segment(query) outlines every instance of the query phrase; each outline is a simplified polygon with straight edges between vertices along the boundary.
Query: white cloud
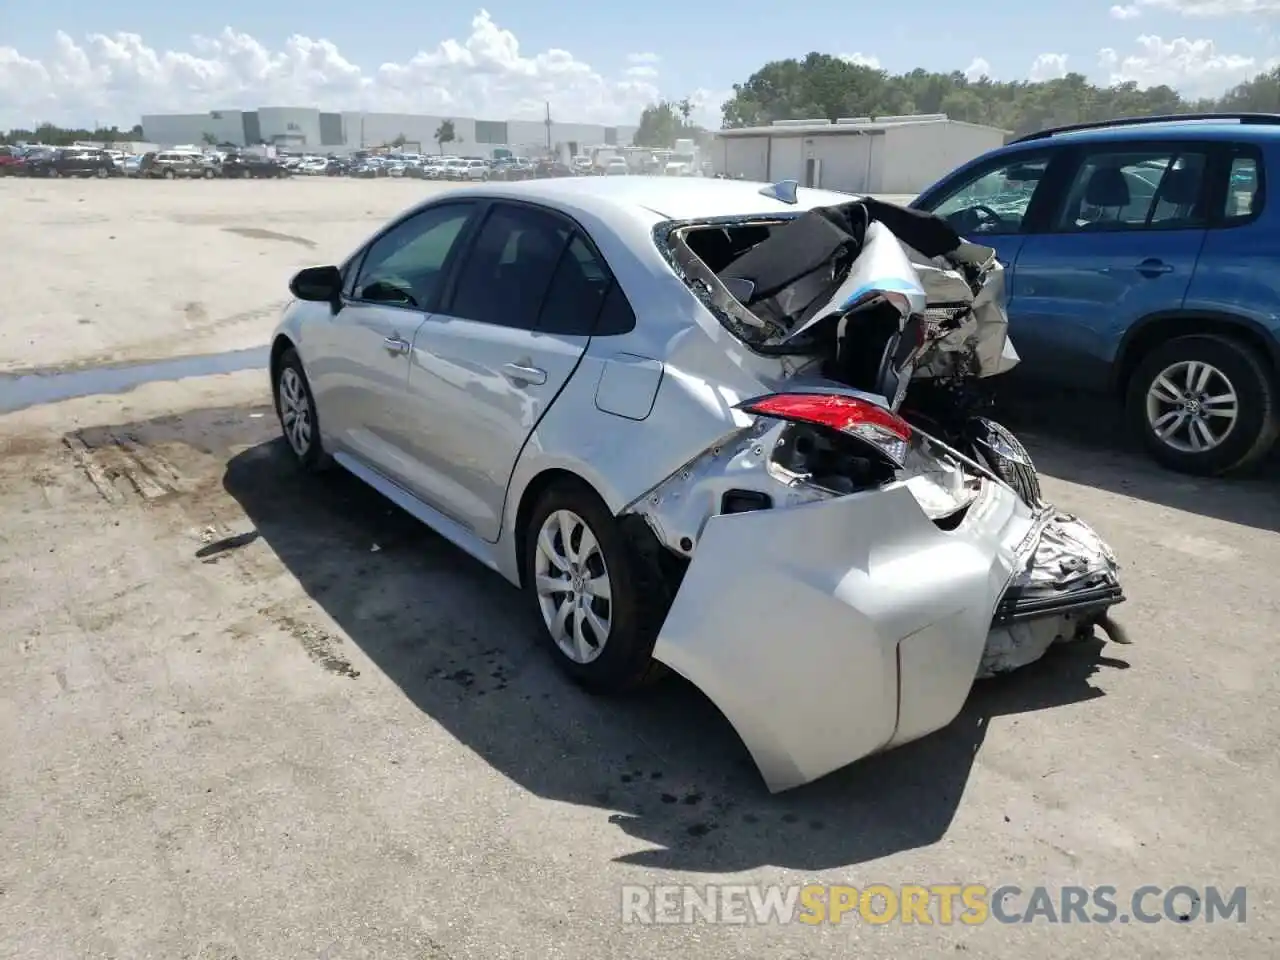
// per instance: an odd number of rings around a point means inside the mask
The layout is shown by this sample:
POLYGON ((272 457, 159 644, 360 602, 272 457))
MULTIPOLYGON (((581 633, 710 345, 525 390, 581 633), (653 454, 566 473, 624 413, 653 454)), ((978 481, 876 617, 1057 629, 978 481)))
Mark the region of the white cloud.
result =
POLYGON ((988 61, 981 57, 975 57, 964 72, 965 77, 971 81, 976 81, 984 77, 991 78, 991 66, 988 61))
POLYGON ((1135 19, 1141 16, 1141 10, 1138 4, 1117 5, 1113 5, 1110 9, 1110 16, 1114 19, 1123 21, 1135 19))
MULTIPOLYGON (((347 60, 333 42, 294 35, 278 50, 270 50, 253 37, 228 27, 214 37, 193 37, 190 50, 157 50, 136 33, 92 34, 79 41, 59 31, 52 54, 44 60, 27 57, 12 47, 0 46, 0 128, 50 122, 81 125, 95 120, 131 127, 143 113, 190 112, 269 105, 319 106, 328 110, 356 109, 467 115, 493 119, 540 118, 548 100, 555 116, 571 122, 636 123, 644 106, 664 95, 657 82, 657 54, 639 52, 628 57, 631 69, 610 77, 563 49, 523 54, 513 33, 500 27, 484 9, 472 19, 470 35, 464 40, 447 39, 401 63, 359 65, 347 60)), ((708 116, 697 116, 718 126, 719 102, 708 116)))
POLYGON ((1149 8, 1178 14, 1192 18, 1220 18, 1251 15, 1280 15, 1280 0, 1137 0, 1128 8, 1134 11, 1132 15, 1136 16, 1139 8, 1149 8))
POLYGON ((1099 50, 1099 64, 1107 74, 1106 83, 1136 82, 1141 88, 1164 84, 1191 96, 1214 96, 1258 73, 1262 68, 1253 57, 1218 53, 1212 40, 1179 38, 1166 41, 1157 36, 1144 35, 1137 38, 1138 51, 1123 57, 1112 48, 1099 50))
POLYGON ((1043 82, 1064 77, 1067 72, 1068 55, 1056 53, 1042 53, 1034 61, 1029 72, 1029 81, 1034 82, 1043 82))
POLYGON ((842 53, 837 55, 839 59, 854 65, 867 67, 873 69, 881 69, 881 63, 877 57, 857 52, 852 53, 842 53))

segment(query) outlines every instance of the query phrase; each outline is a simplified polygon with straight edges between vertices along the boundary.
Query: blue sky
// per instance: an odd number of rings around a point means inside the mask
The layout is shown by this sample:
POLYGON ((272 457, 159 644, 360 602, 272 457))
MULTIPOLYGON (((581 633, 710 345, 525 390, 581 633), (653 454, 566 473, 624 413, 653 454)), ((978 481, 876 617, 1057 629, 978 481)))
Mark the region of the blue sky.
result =
MULTIPOLYGON (((625 114, 650 95, 697 95, 711 115, 729 89, 770 59, 799 56, 811 50, 873 58, 888 71, 983 68, 999 79, 1027 79, 1043 53, 1037 77, 1068 67, 1103 83, 1117 78, 1175 85, 1194 93, 1217 92, 1261 69, 1280 51, 1268 29, 1280 13, 1280 0, 1137 0, 1136 16, 1119 18, 1111 3, 1090 0, 1074 3, 989 0, 983 5, 918 1, 904 18, 894 4, 854 4, 817 0, 790 7, 760 0, 652 0, 617 7, 583 0, 489 0, 487 34, 465 56, 451 56, 439 46, 450 39, 466 49, 481 8, 450 4, 393 4, 381 19, 369 3, 313 4, 226 0, 213 4, 176 4, 168 0, 51 0, 41 3, 4 3, 0 9, 0 124, 19 121, 18 112, 86 111, 125 121, 133 110, 178 108, 211 109, 210 98, 309 95, 344 101, 320 106, 347 106, 432 107, 437 102, 498 117, 527 110, 537 96, 551 97, 588 119, 625 114), (331 42, 339 55, 293 50, 287 65, 265 70, 263 55, 286 54, 293 35, 331 42), (411 71, 378 76, 381 64, 406 64, 421 50, 438 54, 411 71), (239 40, 201 48, 192 36, 219 38, 228 27, 239 40), (90 37, 137 34, 141 43, 111 45, 90 37), (537 57, 556 48, 572 54, 572 60, 537 57), (246 35, 264 50, 252 57, 244 51, 246 35), (1098 59, 1103 47, 1116 52, 1105 64, 1098 59), (433 89, 433 95, 410 93, 407 87, 433 89), (508 32, 518 44, 519 59, 511 51, 508 32)), ((247 103, 216 102, 225 107, 261 105, 262 99, 247 103)))

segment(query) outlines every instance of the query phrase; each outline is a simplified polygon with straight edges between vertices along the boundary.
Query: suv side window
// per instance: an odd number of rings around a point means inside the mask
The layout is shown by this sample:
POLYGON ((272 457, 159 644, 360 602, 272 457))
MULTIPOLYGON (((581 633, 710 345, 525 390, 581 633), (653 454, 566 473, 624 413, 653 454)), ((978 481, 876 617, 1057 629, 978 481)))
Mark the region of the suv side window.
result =
POLYGON ((1263 200, 1260 163, 1254 153, 1239 149, 1231 158, 1224 207, 1222 214, 1225 225, 1249 219, 1260 212, 1263 200))
POLYGON ((945 220, 962 235, 1005 235, 1018 233, 1033 199, 1045 175, 1050 159, 1046 153, 1032 156, 1021 156, 994 167, 988 167, 956 185, 933 206, 931 212, 945 220))
POLYGON ((536 328, 542 304, 570 239, 571 228, 568 223, 551 214, 523 206, 499 203, 493 206, 460 268, 451 303, 444 309, 449 315, 464 319, 527 330, 536 328))
POLYGON ((1172 146, 1147 150, 1098 151, 1084 156, 1055 219, 1055 230, 1065 232, 1193 228, 1203 226, 1207 221, 1204 198, 1206 155, 1202 149, 1181 150, 1172 146))
POLYGON ((449 203, 430 207, 402 221, 372 242, 361 265, 351 295, 352 299, 422 310, 431 310, 439 293, 447 259, 475 207, 472 203, 449 203))

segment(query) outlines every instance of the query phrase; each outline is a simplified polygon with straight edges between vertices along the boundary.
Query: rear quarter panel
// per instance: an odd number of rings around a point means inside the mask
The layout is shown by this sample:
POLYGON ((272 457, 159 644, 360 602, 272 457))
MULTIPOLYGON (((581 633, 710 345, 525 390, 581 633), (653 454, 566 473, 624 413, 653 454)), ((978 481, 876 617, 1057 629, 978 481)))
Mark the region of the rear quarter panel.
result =
POLYGON ((1185 314, 1218 318, 1243 324, 1264 337, 1273 364, 1280 356, 1277 351, 1277 334, 1280 330, 1280 232, 1280 141, 1268 141, 1259 145, 1264 159, 1263 206, 1257 218, 1247 223, 1210 230, 1203 245, 1198 265, 1183 306, 1185 314))

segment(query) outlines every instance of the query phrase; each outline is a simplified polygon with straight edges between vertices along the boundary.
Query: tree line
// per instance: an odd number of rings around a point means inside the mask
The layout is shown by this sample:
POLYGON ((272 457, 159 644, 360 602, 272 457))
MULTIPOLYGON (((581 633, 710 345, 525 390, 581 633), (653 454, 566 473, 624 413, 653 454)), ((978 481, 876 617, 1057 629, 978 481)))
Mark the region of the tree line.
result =
MULTIPOLYGON (((1167 85, 1141 88, 1134 82, 1099 87, 1077 72, 1043 82, 970 79, 960 72, 941 73, 919 69, 896 75, 815 51, 804 58, 772 61, 733 88, 733 94, 721 107, 723 127, 765 126, 776 120, 827 119, 943 113, 953 119, 994 126, 1020 135, 1059 125, 1129 117, 1226 111, 1280 113, 1280 68, 1258 74, 1217 98, 1187 99, 1167 85)), ((689 112, 678 103, 663 101, 645 108, 635 142, 647 146, 669 146, 677 136, 705 137, 708 132, 689 122, 689 112)))

